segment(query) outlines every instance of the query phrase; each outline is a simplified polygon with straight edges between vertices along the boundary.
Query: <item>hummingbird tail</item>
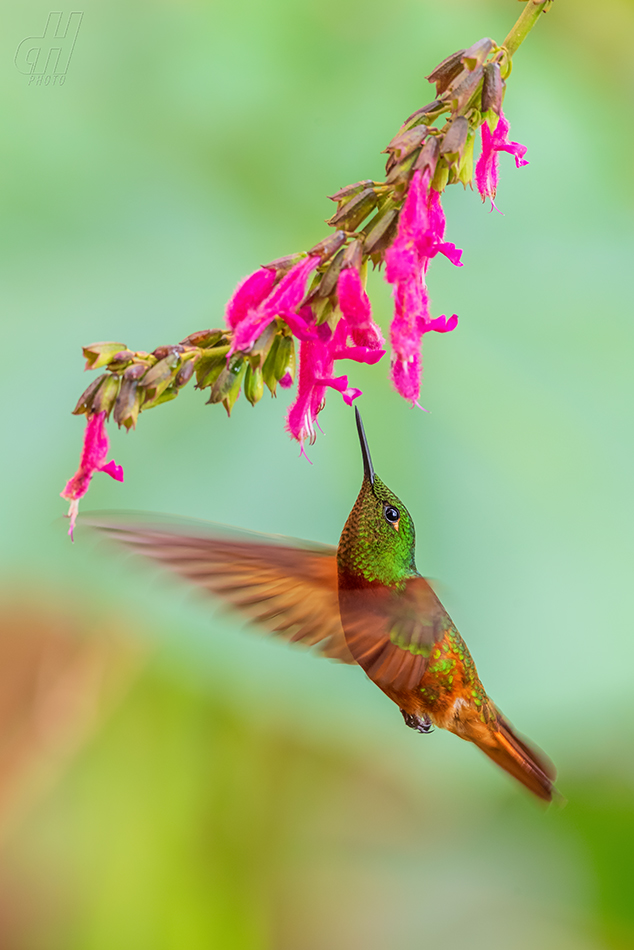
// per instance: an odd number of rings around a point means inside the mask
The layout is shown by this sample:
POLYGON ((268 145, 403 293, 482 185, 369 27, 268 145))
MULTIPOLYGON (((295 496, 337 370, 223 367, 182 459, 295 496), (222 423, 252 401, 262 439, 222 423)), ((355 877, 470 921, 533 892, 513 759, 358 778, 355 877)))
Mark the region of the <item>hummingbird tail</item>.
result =
POLYGON ((554 781, 556 774, 552 764, 545 755, 518 736, 505 718, 498 713, 497 722, 485 741, 474 740, 480 749, 499 766, 521 783, 540 799, 550 802, 555 792, 554 781))

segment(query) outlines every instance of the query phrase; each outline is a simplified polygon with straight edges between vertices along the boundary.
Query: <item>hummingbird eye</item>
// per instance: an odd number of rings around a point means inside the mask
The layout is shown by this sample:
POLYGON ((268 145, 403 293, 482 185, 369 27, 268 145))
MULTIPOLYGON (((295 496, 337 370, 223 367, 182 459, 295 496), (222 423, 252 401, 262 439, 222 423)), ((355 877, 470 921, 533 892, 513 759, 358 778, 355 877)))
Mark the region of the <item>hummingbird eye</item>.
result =
POLYGON ((395 507, 387 505, 384 510, 384 515, 387 521, 391 524, 396 524, 400 519, 400 512, 395 507))

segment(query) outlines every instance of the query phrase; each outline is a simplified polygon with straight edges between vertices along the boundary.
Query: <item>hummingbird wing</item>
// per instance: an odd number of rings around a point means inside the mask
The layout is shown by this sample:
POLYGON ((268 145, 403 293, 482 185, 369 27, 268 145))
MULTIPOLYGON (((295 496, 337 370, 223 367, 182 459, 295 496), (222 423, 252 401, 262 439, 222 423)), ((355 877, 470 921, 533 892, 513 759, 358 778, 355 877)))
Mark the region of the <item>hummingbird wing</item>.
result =
POLYGON ((217 524, 171 519, 161 515, 109 514, 83 515, 80 520, 134 551, 156 561, 219 598, 248 617, 251 622, 259 624, 288 641, 309 647, 318 644, 321 655, 350 664, 355 662, 347 647, 341 623, 337 593, 336 547, 306 542, 284 537, 247 532, 217 524))
POLYGON ((363 587, 350 590, 340 590, 340 608, 347 644, 351 654, 375 684, 388 693, 398 693, 416 688, 422 679, 435 643, 442 639, 451 621, 427 580, 420 575, 407 579, 404 589, 400 591, 381 586, 363 587))

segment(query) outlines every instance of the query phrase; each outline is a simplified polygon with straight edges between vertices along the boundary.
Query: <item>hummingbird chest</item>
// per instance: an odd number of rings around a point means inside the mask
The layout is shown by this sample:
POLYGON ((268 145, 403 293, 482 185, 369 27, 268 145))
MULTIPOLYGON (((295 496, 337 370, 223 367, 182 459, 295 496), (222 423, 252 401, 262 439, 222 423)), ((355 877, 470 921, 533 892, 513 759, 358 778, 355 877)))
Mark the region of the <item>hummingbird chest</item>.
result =
POLYGON ((418 582, 417 599, 410 605, 395 598, 394 593, 381 586, 363 586, 343 583, 340 574, 339 601, 343 629, 350 652, 372 681, 402 709, 413 715, 427 714, 440 725, 447 721, 466 704, 476 715, 486 716, 487 698, 466 645, 446 613, 436 611, 437 599, 422 577, 418 582))
POLYGON ((416 698, 424 711, 440 724, 449 717, 453 717, 459 708, 466 706, 471 707, 485 721, 487 717, 487 697, 466 644, 452 625, 445 633, 444 637, 435 644, 429 656, 426 668, 416 691, 416 698))

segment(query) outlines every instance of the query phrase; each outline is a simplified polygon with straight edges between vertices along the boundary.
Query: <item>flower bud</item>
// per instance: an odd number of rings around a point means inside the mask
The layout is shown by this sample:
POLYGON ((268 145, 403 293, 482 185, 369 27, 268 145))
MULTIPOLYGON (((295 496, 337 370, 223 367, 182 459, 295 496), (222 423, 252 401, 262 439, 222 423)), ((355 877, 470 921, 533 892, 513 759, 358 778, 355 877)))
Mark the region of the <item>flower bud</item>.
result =
POLYGON ((140 395, 138 391, 139 381, 135 379, 123 379, 121 383, 121 387, 115 403, 113 416, 115 421, 119 426, 123 425, 126 429, 135 428, 140 406, 140 395))
POLYGON ((471 183, 473 176, 473 168, 474 164, 473 160, 475 137, 475 131, 468 134, 463 153, 460 163, 457 169, 457 180, 461 182, 465 187, 471 183))
POLYGON ((482 113, 492 110, 499 116, 502 105, 504 83, 501 76, 500 65, 497 62, 489 63, 484 67, 482 97, 482 113))
POLYGON ((211 347, 218 343, 222 338, 226 331, 218 329, 200 331, 193 333, 181 341, 181 346, 191 346, 203 348, 211 347))
POLYGON ((409 181, 412 168, 419 154, 415 151, 402 161, 395 162, 386 178, 385 183, 393 187, 396 191, 401 193, 398 197, 402 197, 402 192, 406 190, 407 185, 409 181))
POLYGON ((104 380, 108 379, 108 374, 104 373, 92 382, 88 388, 81 395, 72 413, 76 415, 88 413, 91 408, 94 396, 104 380))
POLYGON ((331 226, 336 226, 348 231, 354 231, 357 227, 371 212, 377 204, 378 197, 373 187, 369 187, 355 195, 340 208, 326 223, 331 226))
POLYGON ((344 251, 342 262, 342 267, 349 267, 351 266, 360 271, 363 263, 363 254, 364 248, 363 241, 359 240, 353 240, 344 251))
POLYGON ((485 63, 487 58, 496 45, 491 38, 485 37, 474 44, 463 53, 461 60, 468 70, 472 71, 485 63))
POLYGON ((459 75, 463 70, 462 56, 466 51, 462 49, 443 60, 425 79, 436 84, 436 94, 438 96, 448 88, 453 79, 459 75))
POLYGON ((467 119, 462 116, 458 116, 452 122, 447 132, 444 136, 440 149, 441 154, 449 165, 453 165, 461 160, 469 129, 469 124, 467 119))
POLYGON ((416 126, 398 134, 393 138, 384 151, 389 154, 386 166, 386 171, 390 171, 397 162, 402 161, 406 158, 422 144, 423 140, 428 133, 426 126, 422 125, 416 125, 416 126))
POLYGON ((284 256, 273 261, 263 266, 269 269, 275 270, 278 278, 282 277, 287 273, 300 261, 307 256, 304 251, 293 254, 284 256))
POLYGON ((235 374, 233 385, 229 389, 222 401, 229 417, 230 417, 232 409, 239 395, 243 380, 247 367, 246 361, 242 363, 242 364, 235 374))
POLYGON ((421 170, 423 173, 427 167, 432 175, 434 174, 440 152, 440 143, 438 137, 434 136, 430 136, 423 146, 418 156, 414 165, 414 170, 421 170))
POLYGON ((125 349, 117 352, 118 353, 113 354, 108 363, 108 369, 119 371, 131 363, 135 356, 135 352, 125 349))
POLYGON ((346 186, 341 189, 332 196, 328 196, 330 200, 340 203, 348 200, 353 196, 370 187, 376 184, 371 180, 365 180, 346 186))
POLYGON ((254 369, 250 363, 247 367, 244 382, 244 394, 248 401, 254 406, 262 397, 264 389, 263 370, 259 367, 254 369))
POLYGON ((326 322, 333 312, 334 304, 332 297, 322 298, 324 297, 316 297, 312 303, 311 307, 314 318, 314 324, 318 326, 326 322))
POLYGON ((152 351, 152 355, 159 361, 164 359, 170 355, 175 354, 179 354, 183 352, 183 347, 180 345, 167 345, 165 346, 161 346, 152 351))
POLYGON ((282 338, 278 333, 273 341, 271 347, 262 367, 263 381, 269 389, 272 395, 275 396, 278 381, 274 372, 277 354, 282 338))
POLYGON ((111 413, 118 395, 121 382, 121 377, 115 374, 108 374, 106 378, 93 398, 92 405, 92 412, 97 414, 103 412, 109 417, 111 413))
POLYGON ((266 327, 254 343, 248 354, 248 359, 250 363, 254 368, 262 366, 278 332, 279 326, 276 320, 272 320, 266 327))
POLYGON ((376 215, 365 229, 364 253, 369 255, 379 253, 385 249, 391 242, 394 230, 396 226, 398 215, 398 210, 392 206, 380 212, 376 215))
POLYGON ((242 376, 246 369, 246 364, 244 358, 240 356, 232 358, 229 363, 222 368, 215 381, 212 386, 210 396, 207 404, 215 404, 221 402, 225 399, 236 382, 241 382, 242 376))
POLYGON ((226 358, 231 345, 225 345, 204 350, 196 364, 197 388, 202 389, 206 388, 214 383, 221 371, 226 365, 226 358))
POLYGON ((308 256, 320 256, 322 264, 329 260, 339 249, 346 241, 346 235, 343 231, 339 230, 334 233, 311 248, 308 252, 308 256))
POLYGON ((471 72, 467 72, 465 76, 451 86, 446 96, 450 99, 451 108, 453 112, 464 110, 467 105, 478 89, 483 75, 483 67, 478 67, 471 72))
POLYGON ((191 358, 184 363, 178 371, 175 377, 174 384, 177 388, 181 388, 187 384, 193 375, 195 368, 195 359, 191 358))
POLYGON ((154 366, 149 369, 140 382, 140 386, 144 391, 145 398, 144 409, 156 404, 163 393, 175 377, 181 362, 180 356, 175 352, 169 352, 166 356, 158 361, 154 366))
POLYGON ((293 383, 295 376, 296 367, 295 344, 292 336, 284 336, 280 340, 275 359, 274 370, 275 378, 279 381, 283 388, 289 388, 293 383))
POLYGON ((148 370, 144 378, 142 384, 144 388, 151 388, 169 378, 174 374, 174 370, 178 367, 181 361, 179 355, 175 353, 169 353, 148 370))
POLYGON ((141 406, 141 411, 147 408, 154 407, 154 405, 159 405, 172 400, 177 397, 179 391, 175 386, 173 382, 165 389, 158 399, 149 406, 147 403, 141 406))
POLYGON ((310 303, 316 300, 329 297, 336 287, 344 256, 344 251, 340 250, 331 262, 321 277, 319 281, 311 290, 307 296, 305 302, 310 303))
POLYGON ((433 114, 441 111, 446 107, 442 101, 437 99, 412 113, 404 122, 399 131, 402 132, 421 122, 425 124, 432 121, 433 114))
POLYGON ((147 372, 148 368, 147 364, 141 363, 133 363, 124 371, 123 376, 124 379, 133 379, 138 380, 147 372))
POLYGON ((115 353, 125 350, 125 345, 113 342, 101 342, 94 343, 82 348, 83 355, 86 359, 85 369, 97 369, 108 364, 115 353))
POLYGON ((431 184, 431 189, 440 193, 444 191, 449 179, 449 168, 444 160, 440 160, 437 165, 431 184))

